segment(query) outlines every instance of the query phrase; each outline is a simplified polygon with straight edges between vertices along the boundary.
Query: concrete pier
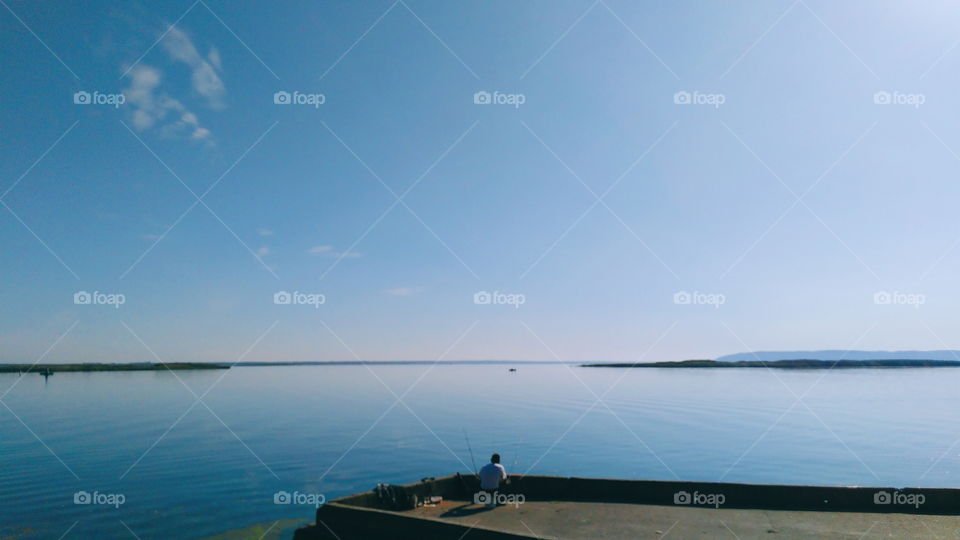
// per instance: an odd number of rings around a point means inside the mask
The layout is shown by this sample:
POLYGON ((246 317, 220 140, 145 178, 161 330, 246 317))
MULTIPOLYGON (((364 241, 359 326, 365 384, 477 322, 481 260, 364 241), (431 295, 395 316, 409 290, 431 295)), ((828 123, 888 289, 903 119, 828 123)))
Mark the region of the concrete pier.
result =
POLYGON ((524 538, 596 538, 612 540, 643 538, 829 538, 846 539, 880 537, 915 538, 951 537, 960 525, 960 489, 804 486, 588 479, 539 476, 514 477, 498 494, 501 504, 491 509, 477 503, 478 486, 475 476, 454 475, 391 488, 389 497, 379 496, 373 491, 336 499, 316 511, 316 524, 297 530, 297 540, 371 538, 406 540, 473 539, 504 540, 524 538), (431 495, 444 498, 437 506, 429 503, 431 495))

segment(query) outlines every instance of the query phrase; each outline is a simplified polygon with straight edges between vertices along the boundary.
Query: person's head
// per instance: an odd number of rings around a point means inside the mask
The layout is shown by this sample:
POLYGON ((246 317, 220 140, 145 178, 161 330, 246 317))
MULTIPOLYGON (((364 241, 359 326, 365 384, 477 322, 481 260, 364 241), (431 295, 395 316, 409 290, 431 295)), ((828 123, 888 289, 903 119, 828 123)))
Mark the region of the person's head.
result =
POLYGON ((500 456, 498 453, 494 453, 491 457, 491 462, 496 464, 499 463, 500 463, 500 456))

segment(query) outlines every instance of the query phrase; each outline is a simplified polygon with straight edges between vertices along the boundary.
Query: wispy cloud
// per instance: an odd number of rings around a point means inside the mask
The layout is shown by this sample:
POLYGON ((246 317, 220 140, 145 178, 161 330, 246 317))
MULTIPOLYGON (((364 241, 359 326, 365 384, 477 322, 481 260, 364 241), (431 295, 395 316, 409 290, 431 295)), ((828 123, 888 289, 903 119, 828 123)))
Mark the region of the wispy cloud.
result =
POLYGON ((218 50, 212 47, 206 58, 202 57, 194 44, 187 34, 178 28, 172 27, 162 41, 162 45, 172 59, 186 64, 192 71, 191 80, 193 89, 207 100, 211 107, 219 109, 224 107, 223 100, 225 93, 225 87, 216 70, 220 69, 221 61, 218 50))
POLYGON ((313 254, 321 254, 328 253, 332 251, 333 246, 327 245, 317 245, 319 246, 314 246, 308 249, 306 253, 313 254))
POLYGON ((396 288, 388 289, 384 291, 387 295, 396 296, 411 296, 422 292, 423 288, 421 287, 400 287, 396 288))
POLYGON ((312 247, 307 250, 307 253, 313 255, 322 255, 340 258, 357 258, 362 256, 362 253, 351 251, 344 252, 336 251, 332 245, 318 245, 312 247))
POLYGON ((272 236, 274 233, 272 230, 264 228, 261 228, 257 229, 257 234, 262 237, 272 236))
POLYGON ((142 131, 158 126, 166 137, 188 130, 191 138, 199 140, 206 139, 210 136, 210 130, 200 125, 196 115, 187 109, 181 102, 158 90, 162 80, 162 74, 159 69, 140 63, 129 72, 130 86, 122 91, 132 109, 132 122, 135 129, 142 131))
POLYGON ((269 254, 271 250, 268 246, 262 246, 256 251, 257 255, 261 257, 265 256, 269 254))
MULTIPOLYGON (((210 140, 211 131, 201 124, 196 113, 192 111, 180 100, 161 90, 161 86, 164 81, 164 72, 153 66, 141 63, 130 69, 126 75, 131 85, 122 91, 132 110, 132 122, 135 129, 142 131, 157 127, 162 135, 170 137, 186 133, 194 140, 210 140)), ((172 27, 160 42, 171 60, 187 65, 191 70, 191 85, 194 91, 205 99, 208 106, 221 110, 224 106, 225 86, 217 73, 221 68, 221 58, 216 48, 211 48, 206 58, 202 57, 188 35, 176 27, 172 27)))

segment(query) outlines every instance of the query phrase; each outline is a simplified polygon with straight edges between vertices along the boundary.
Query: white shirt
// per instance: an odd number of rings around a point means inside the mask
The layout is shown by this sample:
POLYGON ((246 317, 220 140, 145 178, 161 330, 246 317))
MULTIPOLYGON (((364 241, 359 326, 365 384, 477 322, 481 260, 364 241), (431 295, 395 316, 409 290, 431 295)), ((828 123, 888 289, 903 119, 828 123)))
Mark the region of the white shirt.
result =
POLYGON ((481 489, 488 490, 494 490, 498 488, 501 480, 507 479, 507 473, 503 465, 491 462, 482 467, 479 472, 480 484, 481 489))

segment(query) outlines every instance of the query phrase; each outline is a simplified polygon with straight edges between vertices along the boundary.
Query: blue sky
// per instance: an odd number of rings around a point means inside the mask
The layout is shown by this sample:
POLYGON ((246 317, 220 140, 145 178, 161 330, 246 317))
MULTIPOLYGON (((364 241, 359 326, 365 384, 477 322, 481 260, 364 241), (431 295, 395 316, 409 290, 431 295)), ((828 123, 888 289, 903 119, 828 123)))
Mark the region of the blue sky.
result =
POLYGON ((722 2, 531 1, 391 2, 164 2, 147 4, 7 2, 0 11, 3 98, 0 102, 1 361, 164 361, 493 359, 634 361, 713 357, 743 350, 841 348, 934 349, 960 346, 949 339, 958 299, 960 130, 957 126, 960 8, 948 2, 722 2), (123 306, 74 303, 78 291, 123 295, 123 306), (323 295, 323 305, 275 304, 279 291, 323 295), (277 91, 322 96, 320 105, 274 103, 277 91), (73 102, 78 91, 107 101, 122 93, 122 105, 73 102), (485 291, 524 303, 475 303, 474 294, 485 291), (522 105, 474 103, 482 90, 522 105))

